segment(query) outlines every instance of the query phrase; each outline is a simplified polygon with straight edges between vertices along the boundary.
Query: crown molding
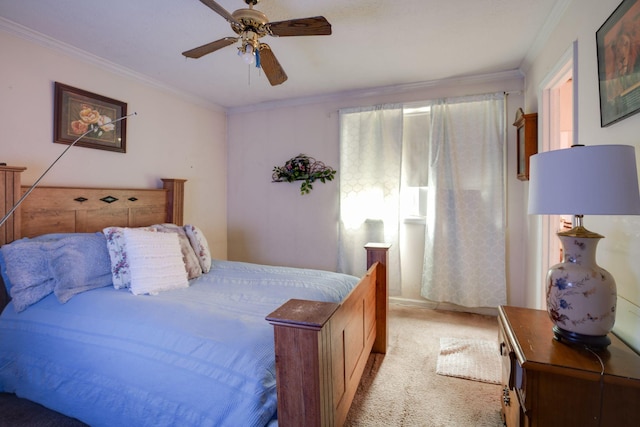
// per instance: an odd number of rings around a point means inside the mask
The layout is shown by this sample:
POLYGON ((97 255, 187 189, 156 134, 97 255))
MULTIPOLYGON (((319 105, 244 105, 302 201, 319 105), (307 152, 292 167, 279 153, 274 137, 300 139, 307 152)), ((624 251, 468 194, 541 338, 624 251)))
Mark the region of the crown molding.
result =
POLYGON ((571 4, 573 0, 558 0, 549 14, 544 24, 530 48, 528 50, 519 68, 526 74, 531 65, 549 39, 552 33, 558 26, 565 13, 571 4))
POLYGON ((184 100, 197 105, 224 113, 225 109, 218 105, 163 83, 148 76, 104 59, 95 55, 50 37, 7 19, 0 16, 0 30, 24 40, 56 51, 117 75, 130 79, 151 87, 178 97, 184 100))
POLYGON ((332 94, 295 98, 266 102, 247 106, 233 107, 227 109, 228 114, 244 113, 279 108, 290 107, 321 103, 342 101, 346 99, 350 100, 394 94, 401 94, 415 92, 431 88, 448 87, 460 85, 480 84, 513 79, 522 79, 525 75, 518 69, 492 73, 466 76, 453 77, 442 79, 411 83, 355 90, 332 93, 332 94))

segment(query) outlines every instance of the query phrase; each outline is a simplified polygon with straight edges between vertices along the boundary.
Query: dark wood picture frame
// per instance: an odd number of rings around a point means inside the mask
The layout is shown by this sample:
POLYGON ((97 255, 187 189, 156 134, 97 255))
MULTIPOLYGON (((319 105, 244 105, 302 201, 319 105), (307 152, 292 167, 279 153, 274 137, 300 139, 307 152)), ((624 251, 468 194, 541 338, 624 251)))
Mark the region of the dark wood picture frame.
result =
POLYGON ((108 123, 127 115, 127 103, 66 85, 55 81, 54 88, 54 142, 69 145, 76 141, 82 134, 89 132, 74 145, 84 147, 126 153, 126 120, 122 120, 115 123, 108 123))
POLYGON ((640 111, 640 37, 635 34, 640 34, 640 0, 623 0, 615 10, 596 32, 601 127, 605 127, 624 119, 640 111))
POLYGON ((537 126, 537 113, 524 114, 522 108, 519 108, 516 113, 516 117, 513 124, 517 129, 517 178, 524 181, 529 180, 529 160, 531 156, 537 153, 538 149, 537 126))

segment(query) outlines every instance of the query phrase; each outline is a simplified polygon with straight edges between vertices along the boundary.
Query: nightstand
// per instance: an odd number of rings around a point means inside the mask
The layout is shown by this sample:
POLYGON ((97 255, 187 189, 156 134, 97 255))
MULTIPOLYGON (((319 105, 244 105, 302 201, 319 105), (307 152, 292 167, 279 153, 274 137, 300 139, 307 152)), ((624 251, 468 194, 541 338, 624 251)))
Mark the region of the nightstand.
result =
POLYGON ((577 426, 581 427, 594 426, 640 426, 640 356, 611 333, 612 344, 605 350, 595 352, 556 341, 553 337, 552 324, 546 311, 506 306, 500 306, 498 311, 500 352, 502 357, 502 390, 501 395, 503 419, 508 427, 525 426, 530 427, 577 426))

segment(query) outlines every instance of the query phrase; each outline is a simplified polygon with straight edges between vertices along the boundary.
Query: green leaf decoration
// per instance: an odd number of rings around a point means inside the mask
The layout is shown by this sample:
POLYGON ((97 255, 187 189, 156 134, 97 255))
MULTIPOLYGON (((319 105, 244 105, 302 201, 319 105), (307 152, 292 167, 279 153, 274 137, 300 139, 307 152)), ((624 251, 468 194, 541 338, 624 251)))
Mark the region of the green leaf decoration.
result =
POLYGON ((326 166, 323 162, 317 161, 313 158, 300 153, 299 155, 288 160, 283 167, 277 166, 273 167, 272 182, 286 182, 303 181, 300 188, 301 195, 308 194, 313 188, 312 183, 317 180, 323 183, 334 179, 336 172, 333 168, 326 166))

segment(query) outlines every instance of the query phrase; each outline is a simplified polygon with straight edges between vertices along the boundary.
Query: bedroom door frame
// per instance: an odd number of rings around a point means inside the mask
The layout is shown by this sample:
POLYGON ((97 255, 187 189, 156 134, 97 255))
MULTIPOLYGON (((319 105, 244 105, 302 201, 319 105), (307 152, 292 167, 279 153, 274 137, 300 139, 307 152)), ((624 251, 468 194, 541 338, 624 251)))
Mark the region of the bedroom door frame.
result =
MULTIPOLYGON (((578 143, 578 42, 575 40, 556 65, 541 83, 539 89, 540 106, 538 127, 539 141, 539 152, 565 148, 578 143), (571 96, 568 100, 563 94, 567 88, 570 84, 571 96), (571 113, 571 120, 567 121, 562 120, 562 115, 571 113), (569 126, 571 134, 567 139, 567 126, 569 126)), ((539 215, 539 234, 541 253, 538 263, 539 267, 536 276, 536 281, 540 286, 537 296, 537 306, 546 310, 546 275, 549 268, 559 262, 561 255, 561 246, 556 234, 559 228, 561 216, 557 215, 539 215)))

